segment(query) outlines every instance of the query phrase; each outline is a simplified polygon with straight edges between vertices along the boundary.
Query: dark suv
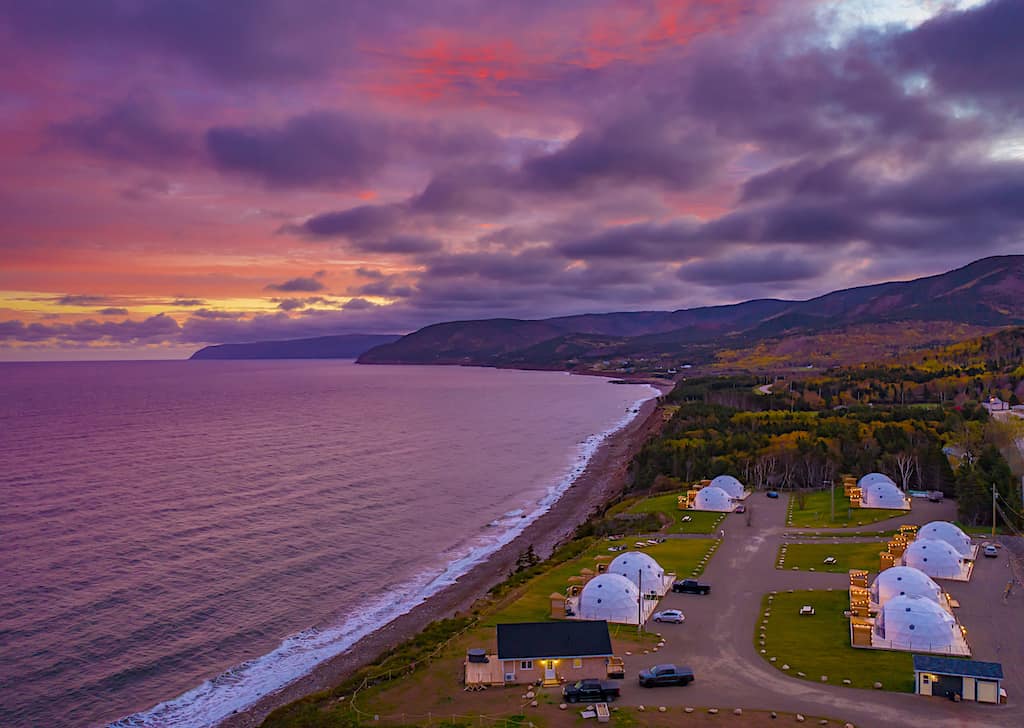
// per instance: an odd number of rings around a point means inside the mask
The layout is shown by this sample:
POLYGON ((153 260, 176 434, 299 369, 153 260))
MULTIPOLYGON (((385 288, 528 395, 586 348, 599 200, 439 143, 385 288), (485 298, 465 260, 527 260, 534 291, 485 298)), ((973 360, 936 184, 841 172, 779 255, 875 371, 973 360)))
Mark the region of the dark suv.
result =
POLYGON ((687 685, 695 679, 692 669, 669 664, 655 666, 647 670, 641 671, 638 676, 640 687, 651 687, 671 685, 687 685))

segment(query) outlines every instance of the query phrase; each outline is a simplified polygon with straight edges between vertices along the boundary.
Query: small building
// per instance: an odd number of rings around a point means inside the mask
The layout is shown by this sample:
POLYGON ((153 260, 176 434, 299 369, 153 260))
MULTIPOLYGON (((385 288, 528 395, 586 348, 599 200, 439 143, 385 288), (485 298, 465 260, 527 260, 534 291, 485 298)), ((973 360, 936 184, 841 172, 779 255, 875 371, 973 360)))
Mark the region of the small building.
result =
POLYGON ((730 498, 737 499, 743 499, 746 495, 744 486, 738 479, 730 475, 720 475, 711 480, 710 486, 720 488, 726 492, 730 498))
POLYGON ((727 492, 718 487, 709 485, 700 489, 697 493, 692 506, 694 510, 729 512, 733 511, 734 507, 732 500, 727 492))
POLYGON ((673 573, 667 573, 655 559, 646 553, 635 551, 629 551, 621 554, 614 559, 607 568, 607 573, 622 575, 634 583, 640 593, 647 595, 653 594, 655 598, 663 597, 671 588, 677 576, 673 573))
POLYGON ((918 532, 918 539, 942 540, 951 545, 959 554, 962 558, 973 559, 977 554, 978 546, 972 543, 971 538, 956 525, 946 521, 933 521, 921 527, 918 532))
POLYGON ((621 574, 604 573, 587 582, 578 598, 567 599, 566 607, 580 620, 594 620, 635 625, 644 622, 653 610, 649 603, 657 604, 652 600, 644 600, 634 582, 621 574))
POLYGON ((999 704, 1003 677, 1003 670, 1000 663, 958 659, 915 654, 912 659, 915 673, 915 693, 922 695, 949 697, 959 695, 962 700, 999 704))
POLYGON ((488 663, 466 662, 466 684, 530 684, 539 682, 549 685, 589 678, 603 679, 607 677, 609 660, 613 655, 607 621, 560 621, 497 625, 497 656, 487 656, 488 663), (477 665, 476 671, 471 677, 470 666, 477 665))
POLYGON ((937 539, 919 539, 911 543, 902 554, 901 561, 902 565, 915 568, 923 572, 933 579, 945 579, 961 581, 969 581, 973 568, 973 562, 963 559, 954 547, 945 541, 937 539))

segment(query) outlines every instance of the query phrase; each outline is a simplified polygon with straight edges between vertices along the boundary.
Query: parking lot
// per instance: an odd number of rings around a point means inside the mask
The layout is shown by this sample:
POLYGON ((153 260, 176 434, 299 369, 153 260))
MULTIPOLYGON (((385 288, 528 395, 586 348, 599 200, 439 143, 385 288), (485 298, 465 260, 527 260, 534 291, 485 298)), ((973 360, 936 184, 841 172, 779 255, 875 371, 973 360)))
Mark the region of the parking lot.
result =
MULTIPOLYGON (((996 559, 980 559, 971 583, 940 582, 962 605, 957 615, 967 627, 974 659, 1003 662, 1010 705, 1000 706, 959 703, 907 694, 817 684, 786 676, 762 658, 754 644, 754 631, 763 594, 791 589, 848 589, 847 574, 775 569, 775 557, 784 535, 798 530, 785 526, 787 502, 785 497, 774 501, 756 493, 746 501, 753 509, 750 527, 745 515, 733 514, 722 523, 725 539, 700 580, 713 586, 709 596, 670 593, 661 603, 660 609, 681 609, 687 617, 684 624, 648 624, 649 631, 662 633, 668 644, 657 653, 625 656, 628 678, 623 684, 623 703, 631 705, 685 705, 776 710, 835 716, 862 726, 916 726, 926 721, 933 728, 1024 725, 1024 594, 1018 592, 1004 603, 1001 597, 1009 574, 1005 552, 996 559), (687 665, 693 668, 697 679, 691 686, 644 689, 635 684, 637 671, 661 662, 687 665)), ((862 529, 876 532, 881 528, 955 518, 955 503, 916 502, 909 514, 862 529)))

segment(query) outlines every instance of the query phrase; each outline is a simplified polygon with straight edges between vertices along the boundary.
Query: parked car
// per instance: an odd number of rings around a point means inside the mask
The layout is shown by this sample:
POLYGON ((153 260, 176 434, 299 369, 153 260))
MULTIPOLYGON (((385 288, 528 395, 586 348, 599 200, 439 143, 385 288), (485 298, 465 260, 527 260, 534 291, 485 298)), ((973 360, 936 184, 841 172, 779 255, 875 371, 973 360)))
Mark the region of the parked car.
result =
POLYGON ((933 490, 928 492, 927 500, 931 502, 942 502, 944 498, 944 495, 942 491, 933 490))
POLYGON ((740 504, 735 507, 734 512, 740 514, 745 513, 746 509, 744 504, 740 504))
POLYGON ((653 615, 653 620, 656 622, 681 623, 685 622, 685 615, 679 610, 670 609, 657 612, 653 615))
POLYGON ((566 703, 591 702, 612 702, 620 696, 620 689, 617 683, 601 681, 596 679, 585 679, 564 686, 562 693, 566 703))
POLYGON ((777 491, 771 490, 766 492, 766 496, 769 498, 775 499, 779 498, 779 494, 777 491))
POLYGON ((678 593, 689 593, 705 595, 709 594, 711 590, 711 586, 707 584, 703 584, 694 579, 684 579, 673 583, 672 591, 678 593))
POLYGON ((983 552, 984 556, 990 558, 994 558, 998 557, 998 552, 997 547, 991 544, 983 546, 983 552))
POLYGON ((671 685, 687 685, 695 679, 692 669, 671 664, 655 665, 648 670, 641 671, 638 675, 638 679, 640 687, 651 687, 671 685))

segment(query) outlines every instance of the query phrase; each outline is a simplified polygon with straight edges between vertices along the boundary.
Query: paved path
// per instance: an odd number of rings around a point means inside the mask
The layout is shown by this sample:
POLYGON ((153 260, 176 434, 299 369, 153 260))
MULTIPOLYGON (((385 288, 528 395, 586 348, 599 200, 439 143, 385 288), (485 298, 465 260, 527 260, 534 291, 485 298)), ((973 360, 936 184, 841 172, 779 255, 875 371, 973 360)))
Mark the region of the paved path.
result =
MULTIPOLYGON (((623 686, 623 704, 694 705, 788 711, 842 718, 860 726, 926 726, 930 728, 997 727, 1024 725, 1024 631, 1024 597, 1018 596, 1004 605, 993 591, 1005 585, 1005 557, 979 565, 970 584, 942 582, 963 604, 960 614, 977 658, 1003 661, 1011 705, 999 706, 959 703, 907 694, 824 685, 788 677, 763 659, 754 646, 754 628, 760 612, 761 597, 772 590, 848 588, 848 575, 774 569, 778 546, 799 530, 785 526, 786 498, 775 501, 756 495, 749 500, 756 508, 752 526, 747 527, 744 515, 729 516, 722 524, 726 537, 701 578, 714 585, 710 596, 668 594, 661 608, 683 608, 688 619, 685 625, 658 625, 649 627, 666 635, 667 647, 655 655, 635 655, 626 658, 627 674, 633 676, 654 662, 676 662, 694 667, 698 681, 685 688, 641 689, 629 680, 623 686), (1005 632, 1006 625, 1016 623, 1012 635, 1005 632)), ((876 531, 905 523, 919 523, 950 518, 956 504, 916 502, 910 514, 857 530, 876 531)), ((807 529, 812 532, 823 532, 827 529, 807 529)))

